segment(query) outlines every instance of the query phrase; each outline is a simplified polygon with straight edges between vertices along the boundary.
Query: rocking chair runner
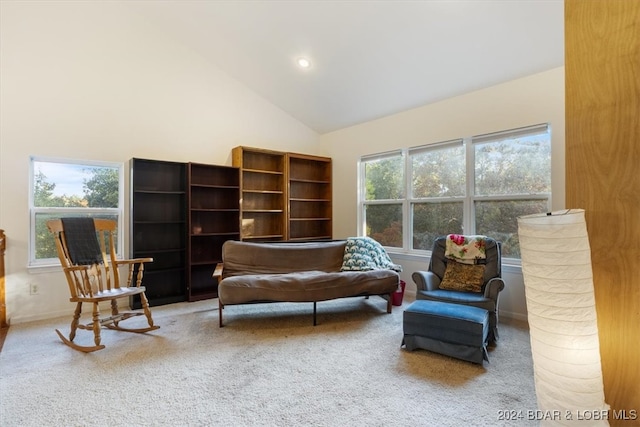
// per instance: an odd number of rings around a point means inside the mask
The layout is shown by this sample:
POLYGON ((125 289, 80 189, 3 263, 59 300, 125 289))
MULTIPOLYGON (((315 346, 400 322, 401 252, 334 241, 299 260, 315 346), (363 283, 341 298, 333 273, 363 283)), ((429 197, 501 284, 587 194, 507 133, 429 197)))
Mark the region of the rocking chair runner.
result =
POLYGON ((105 348, 101 343, 100 331, 102 326, 116 330, 140 333, 158 329, 154 324, 145 293, 145 287, 141 286, 145 262, 152 262, 153 258, 143 258, 124 260, 116 260, 115 241, 114 236, 117 223, 111 220, 84 218, 66 218, 47 221, 47 227, 54 236, 59 258, 69 286, 71 302, 75 302, 76 306, 68 338, 56 329, 57 333, 63 342, 74 349, 84 352, 91 352, 105 348), (119 312, 117 299, 140 294, 142 311, 119 312), (78 328, 93 331, 95 346, 82 346, 73 342, 78 328), (125 328, 120 326, 120 322, 139 315, 146 315, 148 327, 138 328, 125 328), (80 324, 83 303, 93 304, 92 323, 80 324), (111 301, 111 316, 100 318, 99 302, 111 301), (128 275, 125 287, 121 287, 118 266, 128 265, 128 275), (135 273, 135 284, 132 283, 135 273))

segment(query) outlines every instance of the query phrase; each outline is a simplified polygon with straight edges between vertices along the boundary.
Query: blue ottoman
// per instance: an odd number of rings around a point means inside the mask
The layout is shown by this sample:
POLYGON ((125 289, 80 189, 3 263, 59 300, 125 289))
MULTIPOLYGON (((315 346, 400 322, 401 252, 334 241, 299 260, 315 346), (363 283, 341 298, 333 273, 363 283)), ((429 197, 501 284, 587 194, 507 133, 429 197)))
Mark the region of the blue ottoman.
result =
POLYGON ((428 350, 475 363, 482 364, 484 359, 488 361, 486 346, 489 329, 489 314, 487 310, 477 307, 426 300, 416 300, 407 307, 403 314, 403 329, 404 335, 402 343, 409 351, 419 348, 428 350))

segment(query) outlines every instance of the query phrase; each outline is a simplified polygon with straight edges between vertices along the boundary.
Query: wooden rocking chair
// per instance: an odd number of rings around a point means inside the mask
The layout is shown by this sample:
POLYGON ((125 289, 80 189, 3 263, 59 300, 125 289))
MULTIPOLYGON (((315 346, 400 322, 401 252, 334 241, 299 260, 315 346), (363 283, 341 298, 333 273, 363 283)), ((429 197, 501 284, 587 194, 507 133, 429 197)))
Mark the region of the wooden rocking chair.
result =
POLYGON ((56 329, 61 340, 70 347, 83 352, 91 352, 105 348, 101 343, 100 331, 102 326, 111 329, 138 333, 142 333, 158 329, 154 324, 145 293, 145 287, 141 286, 145 262, 152 262, 153 258, 143 258, 117 261, 114 236, 117 223, 111 220, 86 218, 66 218, 47 221, 47 227, 54 236, 58 255, 69 286, 70 302, 75 302, 76 306, 68 338, 56 329), (131 296, 140 295, 142 311, 119 312, 117 299, 131 296), (73 342, 78 328, 93 331, 95 346, 82 346, 73 342), (135 329, 121 327, 120 322, 132 317, 145 314, 149 326, 135 329), (93 304, 92 323, 80 324, 83 303, 93 304), (111 316, 100 318, 99 304, 104 301, 111 301, 111 316), (126 286, 120 286, 120 277, 118 266, 128 265, 128 274, 126 286), (131 284, 135 274, 135 284, 131 284))

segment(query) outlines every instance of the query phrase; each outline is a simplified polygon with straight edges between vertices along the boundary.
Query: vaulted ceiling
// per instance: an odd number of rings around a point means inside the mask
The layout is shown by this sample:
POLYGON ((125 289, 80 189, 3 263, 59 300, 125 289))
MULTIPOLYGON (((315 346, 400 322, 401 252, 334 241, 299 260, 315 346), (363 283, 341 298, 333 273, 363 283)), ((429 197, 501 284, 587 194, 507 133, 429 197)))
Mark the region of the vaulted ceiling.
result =
POLYGON ((225 72, 320 134, 332 131, 561 66, 564 62, 564 5, 562 0, 334 0, 271 0, 253 1, 199 0, 150 0, 126 3, 132 8, 178 41, 197 51, 225 72), (301 57, 309 58, 312 66, 305 70, 298 67, 295 61, 301 57))

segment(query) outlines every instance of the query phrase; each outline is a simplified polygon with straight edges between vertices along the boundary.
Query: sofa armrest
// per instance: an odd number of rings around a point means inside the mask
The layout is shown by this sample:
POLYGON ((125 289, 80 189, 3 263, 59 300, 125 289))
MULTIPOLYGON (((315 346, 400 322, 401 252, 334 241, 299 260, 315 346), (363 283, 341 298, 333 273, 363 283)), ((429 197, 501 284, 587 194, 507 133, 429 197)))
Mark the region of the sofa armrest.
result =
POLYGON ((441 280, 437 275, 430 271, 417 271, 412 274, 412 280, 416 283, 418 291, 423 291, 427 290, 429 291, 438 289, 440 284, 441 280))
POLYGON ((485 287, 484 296, 496 302, 497 307, 497 303, 499 294, 505 287, 504 281, 500 278, 491 278, 487 283, 485 287))
POLYGON ((212 275, 213 279, 217 281, 218 285, 222 279, 223 270, 224 268, 224 264, 222 263, 218 263, 216 266, 214 271, 212 275))

